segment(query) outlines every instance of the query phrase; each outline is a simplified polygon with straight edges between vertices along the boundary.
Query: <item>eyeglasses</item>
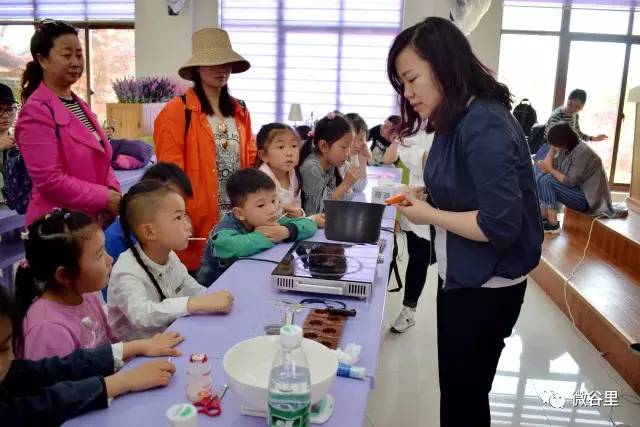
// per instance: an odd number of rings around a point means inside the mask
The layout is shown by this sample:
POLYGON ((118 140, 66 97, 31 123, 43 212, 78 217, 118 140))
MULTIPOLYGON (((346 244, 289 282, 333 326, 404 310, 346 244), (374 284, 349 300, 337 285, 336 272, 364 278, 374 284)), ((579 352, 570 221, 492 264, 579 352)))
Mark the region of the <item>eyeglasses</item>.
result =
POLYGON ((11 107, 4 107, 6 108, 0 107, 0 116, 3 115, 9 115, 14 114, 17 110, 18 109, 14 106, 9 106, 11 107))

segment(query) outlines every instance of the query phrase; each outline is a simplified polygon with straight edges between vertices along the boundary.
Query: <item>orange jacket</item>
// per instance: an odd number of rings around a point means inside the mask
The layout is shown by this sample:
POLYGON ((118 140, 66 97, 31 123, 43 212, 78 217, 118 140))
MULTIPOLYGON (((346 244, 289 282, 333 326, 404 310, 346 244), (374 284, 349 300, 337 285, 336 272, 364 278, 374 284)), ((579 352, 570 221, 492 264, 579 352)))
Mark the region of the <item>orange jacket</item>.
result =
MULTIPOLYGON (((156 119, 154 126, 154 140, 158 161, 174 163, 182 168, 190 178, 194 193, 193 197, 186 200, 187 212, 192 220, 194 237, 207 238, 210 232, 219 221, 218 194, 218 180, 216 156, 216 146, 213 133, 206 115, 201 112, 201 105, 193 89, 189 89, 186 94, 186 107, 192 111, 189 128, 185 138, 185 105, 178 96, 167 103, 156 119)), ((257 149, 251 128, 250 113, 241 103, 234 99, 234 116, 240 140, 240 167, 245 168, 254 166, 257 149)), ((195 270, 199 268, 205 241, 190 241, 188 248, 177 254, 189 270, 195 270)))

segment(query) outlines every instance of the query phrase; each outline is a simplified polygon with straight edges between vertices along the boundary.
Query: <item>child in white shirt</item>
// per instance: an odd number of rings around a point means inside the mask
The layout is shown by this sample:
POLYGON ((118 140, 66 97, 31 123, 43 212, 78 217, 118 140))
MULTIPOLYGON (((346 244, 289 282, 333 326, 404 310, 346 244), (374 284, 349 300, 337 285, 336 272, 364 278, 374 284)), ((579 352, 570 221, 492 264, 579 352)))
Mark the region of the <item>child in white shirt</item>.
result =
POLYGON ((205 289, 192 278, 173 250, 186 249, 192 228, 186 213, 183 198, 168 186, 156 181, 142 181, 131 188, 121 201, 120 218, 129 249, 121 255, 113 268, 108 288, 108 318, 114 335, 120 339, 127 340, 148 337, 165 329, 179 317, 199 313, 229 313, 234 299, 227 290, 205 295, 200 295, 205 289), (133 234, 139 243, 134 245, 131 238, 133 234))

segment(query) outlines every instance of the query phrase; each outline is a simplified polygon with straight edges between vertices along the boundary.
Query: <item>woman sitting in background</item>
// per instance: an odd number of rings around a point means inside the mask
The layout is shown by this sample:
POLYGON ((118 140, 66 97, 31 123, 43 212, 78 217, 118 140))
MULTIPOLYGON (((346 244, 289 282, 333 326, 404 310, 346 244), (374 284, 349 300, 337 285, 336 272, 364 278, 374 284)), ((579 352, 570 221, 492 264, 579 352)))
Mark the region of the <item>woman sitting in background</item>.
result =
POLYGON ((606 175, 600 158, 586 143, 581 143, 578 135, 569 123, 562 122, 550 128, 547 135, 548 142, 550 149, 545 158, 537 163, 542 173, 536 180, 543 220, 543 225, 545 233, 558 233, 560 229, 557 214, 560 202, 573 210, 598 215, 603 214, 607 216, 617 215, 613 208, 606 175))

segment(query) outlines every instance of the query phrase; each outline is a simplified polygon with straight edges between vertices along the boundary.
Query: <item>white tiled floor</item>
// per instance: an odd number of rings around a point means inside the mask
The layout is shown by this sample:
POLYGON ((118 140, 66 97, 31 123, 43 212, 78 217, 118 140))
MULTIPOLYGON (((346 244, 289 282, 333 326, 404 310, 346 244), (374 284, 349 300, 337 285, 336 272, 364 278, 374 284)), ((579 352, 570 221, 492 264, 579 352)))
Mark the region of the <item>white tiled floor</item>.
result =
MULTIPOLYGON (((640 403, 640 399, 609 364, 588 344, 579 337, 570 322, 538 286, 530 280, 521 314, 512 336, 508 340, 500 361, 491 396, 492 426, 629 426, 640 427, 640 405, 624 401, 623 394, 640 403), (619 391, 619 405, 609 413, 611 407, 574 407, 572 397, 576 390, 599 391, 604 396, 606 391, 619 391), (543 403, 539 395, 546 391, 556 393, 566 399, 562 410, 543 403)), ((386 332, 375 387, 370 394, 368 413, 375 427, 420 426, 438 427, 439 423, 439 401, 437 361, 435 304, 436 286, 436 269, 432 267, 416 314, 417 325, 401 335, 386 332)), ((401 308, 402 293, 389 294, 385 315, 386 325, 390 324, 401 308)), ((464 410, 464 395, 460 399, 460 409, 464 410)), ((556 397, 556 406, 562 400, 556 397)))

